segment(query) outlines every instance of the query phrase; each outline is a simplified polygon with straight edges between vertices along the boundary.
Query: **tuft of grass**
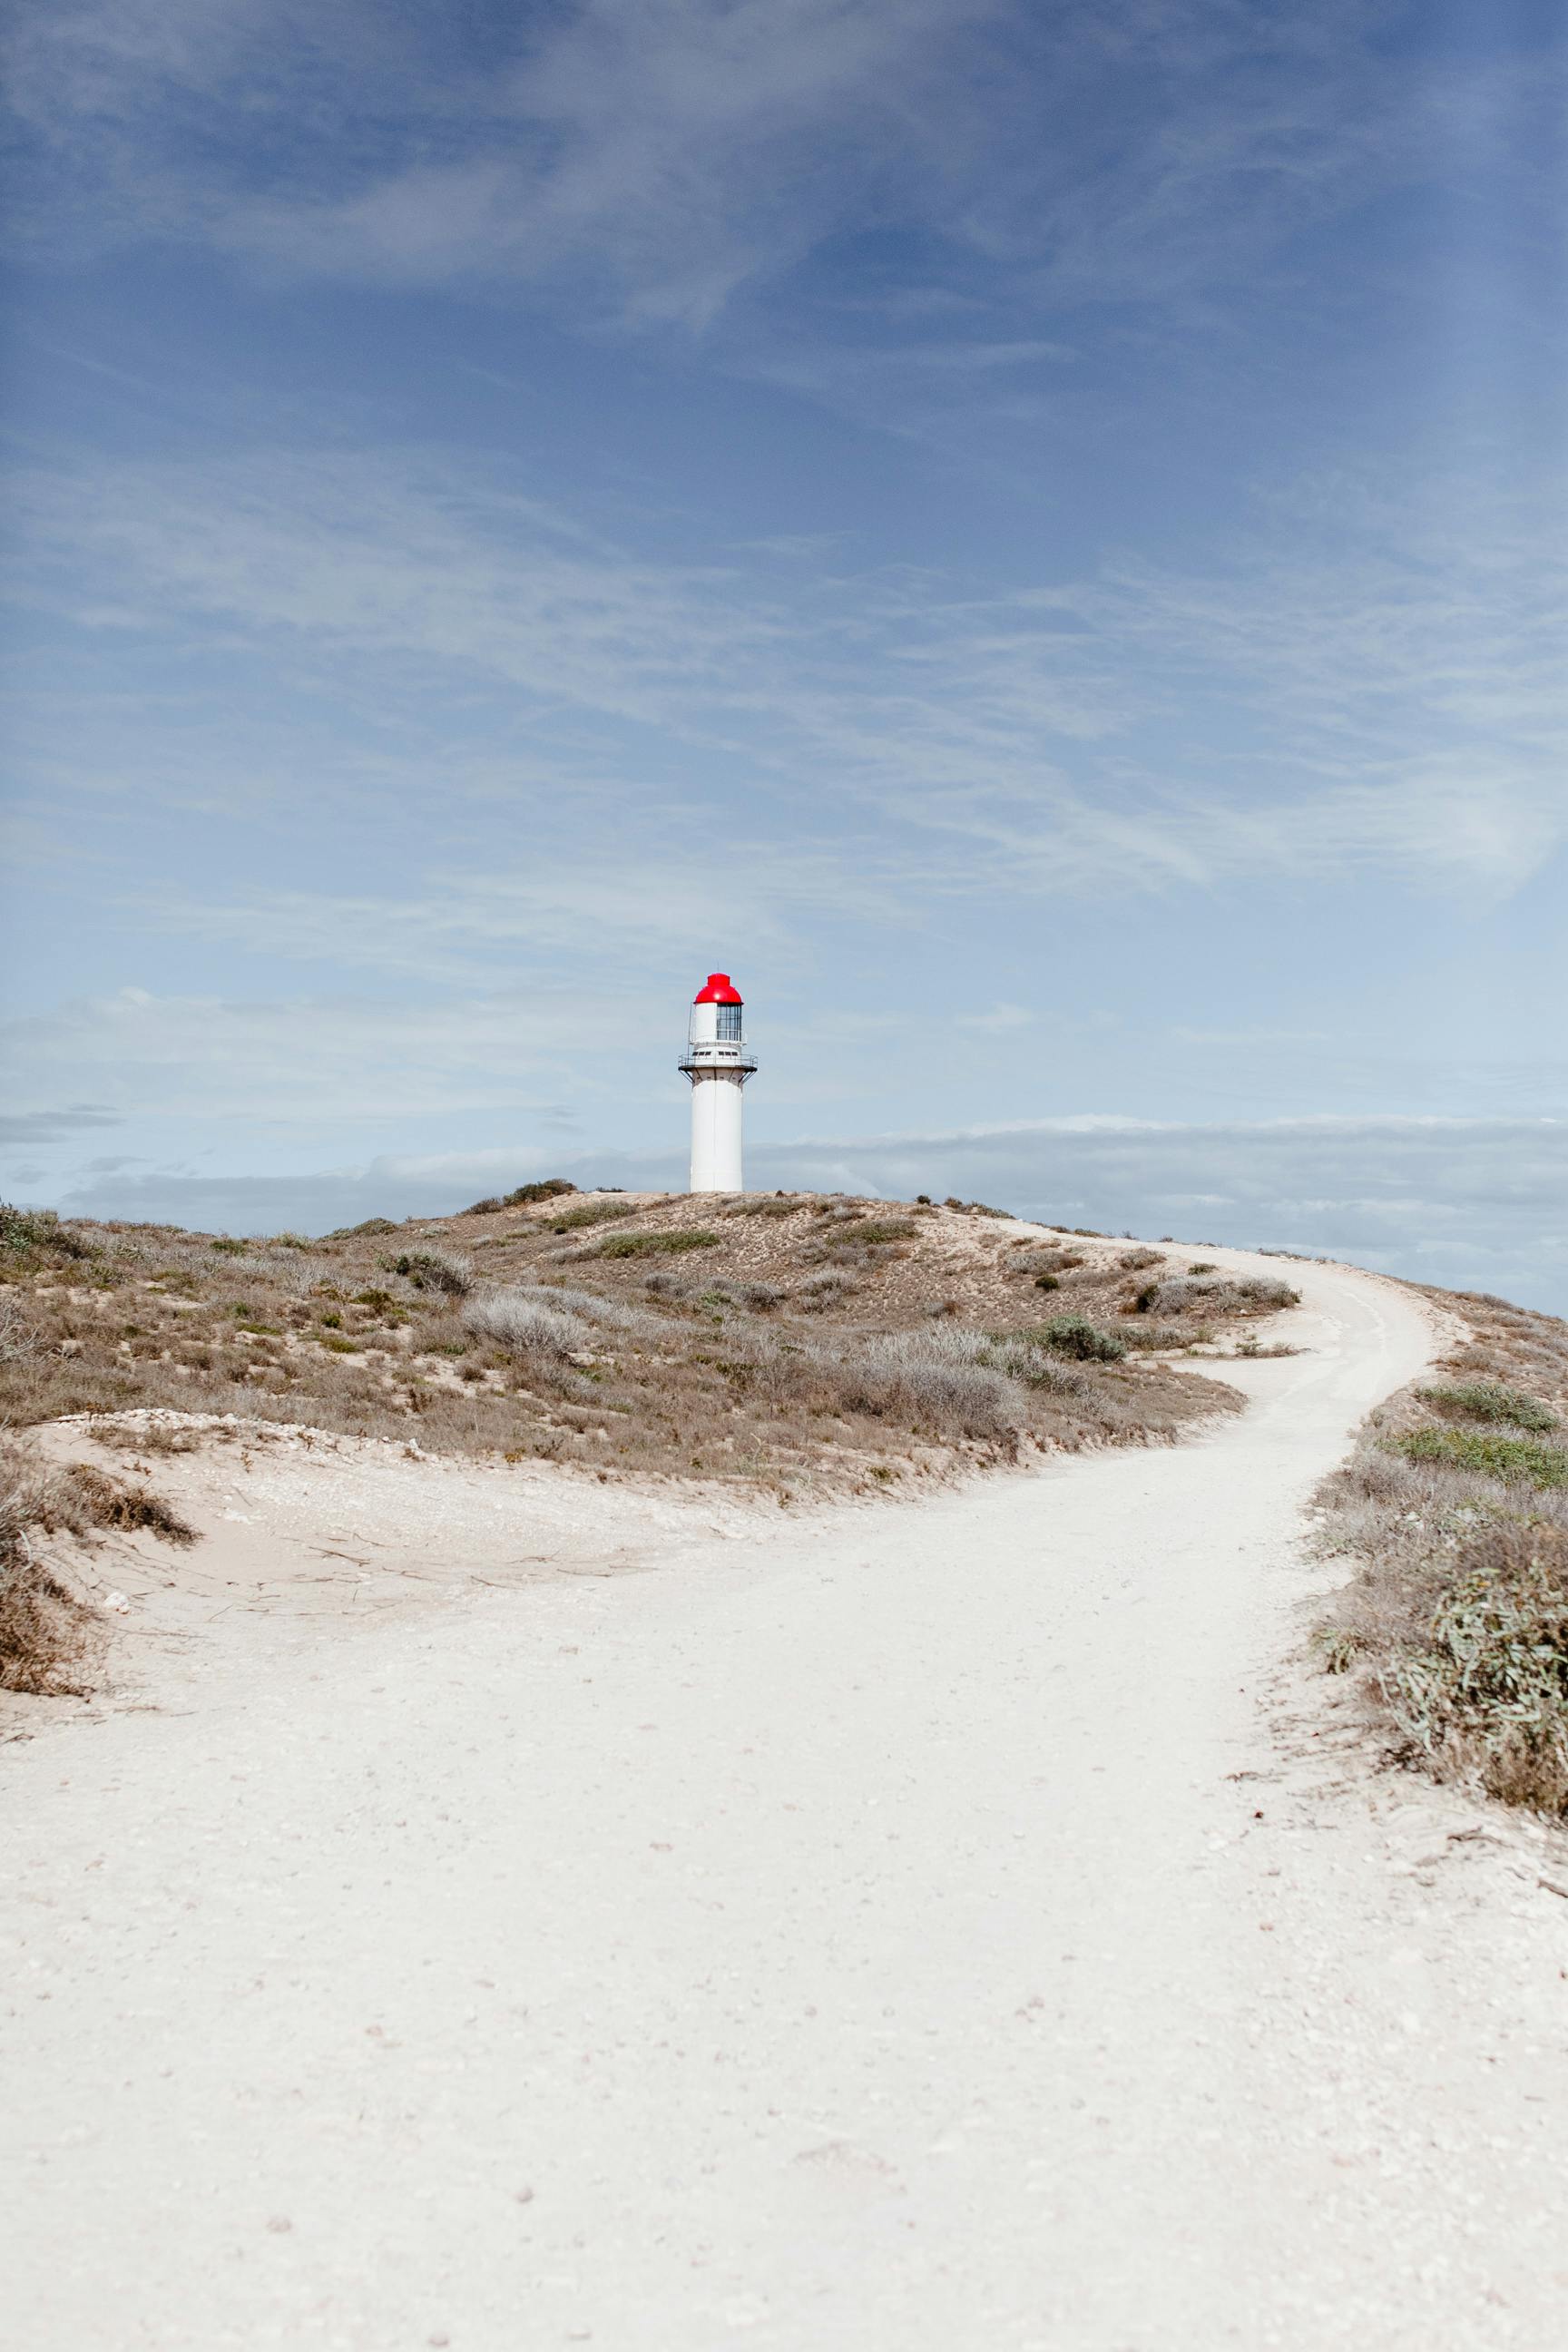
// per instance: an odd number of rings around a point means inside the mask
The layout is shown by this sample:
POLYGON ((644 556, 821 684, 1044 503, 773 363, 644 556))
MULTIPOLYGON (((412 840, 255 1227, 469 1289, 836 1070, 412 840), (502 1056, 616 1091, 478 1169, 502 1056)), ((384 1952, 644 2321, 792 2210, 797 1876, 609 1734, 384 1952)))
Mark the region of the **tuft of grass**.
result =
POLYGON ((776 1286, 766 1282, 720 1279, 700 1294, 700 1304, 737 1307, 753 1312, 769 1313, 780 1305, 785 1294, 776 1286))
POLYGON ((1474 1381, 1418 1388, 1416 1393, 1420 1400, 1444 1413, 1537 1432, 1553 1431, 1560 1426, 1558 1416, 1542 1402, 1521 1390, 1495 1381, 1474 1381))
POLYGON ((29 1313, 22 1300, 8 1293, 0 1296, 0 1365, 18 1365, 38 1353, 44 1343, 40 1326, 29 1313))
POLYGON ((670 1230, 612 1235, 599 1244, 595 1255, 604 1258, 615 1259, 659 1255, 677 1255, 720 1245, 721 1235, 703 1229, 679 1227, 670 1230))
POLYGON ((816 1313, 837 1307, 857 1291, 858 1286, 851 1275, 838 1268, 826 1268, 811 1276, 799 1285, 794 1295, 794 1303, 805 1311, 816 1313))
POLYGON ((1389 1448, 1413 1462, 1442 1463, 1490 1478, 1526 1482, 1542 1490, 1568 1485, 1568 1450, 1528 1438, 1516 1438, 1487 1432, 1426 1427, 1387 1440, 1389 1448))
POLYGON ((196 1541, 196 1531, 160 1497, 144 1486, 120 1480, 89 1464, 75 1464, 61 1475, 73 1496, 79 1500, 89 1526, 122 1531, 146 1530, 177 1545, 187 1546, 196 1541))
POLYGON ((89 1434, 97 1444, 142 1454, 175 1455, 195 1452, 201 1442, 193 1431, 153 1422, 137 1426, 105 1419, 89 1424, 89 1434))

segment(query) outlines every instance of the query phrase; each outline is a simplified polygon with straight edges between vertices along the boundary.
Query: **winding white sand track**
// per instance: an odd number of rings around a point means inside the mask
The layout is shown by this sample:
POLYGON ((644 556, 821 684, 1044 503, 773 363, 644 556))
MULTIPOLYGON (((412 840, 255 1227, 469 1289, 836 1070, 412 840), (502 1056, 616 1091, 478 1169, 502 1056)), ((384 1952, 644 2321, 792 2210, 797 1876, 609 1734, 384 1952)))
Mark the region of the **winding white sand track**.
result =
POLYGON ((612 1582, 577 1579, 439 1608, 325 1645, 298 1675, 230 1675, 184 1713, 125 1715, 11 1748, 8 1757, 5 2333, 26 2352, 321 2347, 696 2352, 740 2343, 793 2352, 1211 2352, 1211 2347, 1557 2347, 1568 2335, 1568 1903, 1537 1885, 1540 1837, 1400 1776, 1372 1777, 1315 1683, 1283 1667, 1324 1577, 1300 1553, 1302 1505, 1369 1405, 1419 1370, 1432 1342, 1412 1295, 1339 1269, 1304 1269, 1303 1356, 1242 1368, 1252 1410, 1181 1449, 1083 1459, 910 1507, 854 1513, 612 1582))

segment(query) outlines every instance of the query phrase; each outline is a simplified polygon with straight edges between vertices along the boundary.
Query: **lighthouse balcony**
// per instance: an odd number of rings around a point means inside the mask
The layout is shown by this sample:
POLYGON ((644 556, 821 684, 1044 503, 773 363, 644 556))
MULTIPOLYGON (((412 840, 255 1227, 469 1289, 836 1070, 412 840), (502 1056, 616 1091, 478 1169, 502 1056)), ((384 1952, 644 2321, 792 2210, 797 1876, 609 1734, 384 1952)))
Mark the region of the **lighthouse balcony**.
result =
POLYGON ((689 1045, 679 1066, 685 1074, 694 1076, 704 1074, 748 1076, 755 1071, 757 1065, 742 1044, 705 1042, 689 1045))

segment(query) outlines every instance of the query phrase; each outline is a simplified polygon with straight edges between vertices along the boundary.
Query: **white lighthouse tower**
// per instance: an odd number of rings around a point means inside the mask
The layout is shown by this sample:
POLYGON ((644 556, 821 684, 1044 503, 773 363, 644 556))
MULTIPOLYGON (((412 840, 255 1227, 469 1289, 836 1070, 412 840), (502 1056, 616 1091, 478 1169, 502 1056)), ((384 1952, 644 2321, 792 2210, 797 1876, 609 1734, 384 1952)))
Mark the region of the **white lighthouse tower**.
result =
POLYGON ((692 1086, 690 1188, 691 1192, 740 1192, 742 1189, 742 1087, 756 1066, 747 1052, 742 1033, 742 999, 726 973, 714 971, 696 996, 691 1010, 687 1054, 680 1066, 692 1086))

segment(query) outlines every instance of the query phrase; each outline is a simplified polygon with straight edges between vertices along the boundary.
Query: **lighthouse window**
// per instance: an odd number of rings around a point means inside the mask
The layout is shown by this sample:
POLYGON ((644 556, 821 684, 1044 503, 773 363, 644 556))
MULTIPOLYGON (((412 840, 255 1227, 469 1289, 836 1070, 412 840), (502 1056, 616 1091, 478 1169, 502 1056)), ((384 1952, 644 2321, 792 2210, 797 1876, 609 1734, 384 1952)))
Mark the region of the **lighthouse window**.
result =
POLYGON ((742 1037, 742 1008, 741 1004, 720 1003, 717 1007, 717 1038, 721 1041, 739 1042, 742 1037))

